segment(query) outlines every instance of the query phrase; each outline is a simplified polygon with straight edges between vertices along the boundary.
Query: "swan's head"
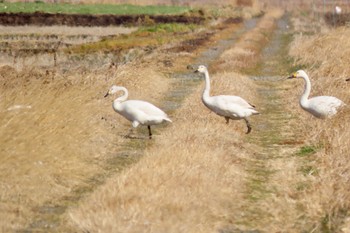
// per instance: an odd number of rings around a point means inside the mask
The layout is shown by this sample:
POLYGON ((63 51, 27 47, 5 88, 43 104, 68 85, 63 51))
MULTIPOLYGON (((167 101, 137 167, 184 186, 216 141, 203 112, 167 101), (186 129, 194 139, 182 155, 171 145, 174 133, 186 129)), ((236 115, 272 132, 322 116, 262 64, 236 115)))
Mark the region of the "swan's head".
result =
POLYGON ((194 72, 198 72, 203 73, 207 72, 207 67, 203 65, 199 65, 196 71, 194 72))
POLYGON ((119 91, 123 90, 123 87, 118 86, 114 85, 111 87, 110 88, 107 93, 106 93, 104 97, 108 97, 106 96, 111 95, 117 93, 119 91))
POLYGON ((302 70, 298 70, 298 71, 294 73, 289 77, 287 78, 289 79, 298 78, 307 77, 307 76, 306 72, 302 70))

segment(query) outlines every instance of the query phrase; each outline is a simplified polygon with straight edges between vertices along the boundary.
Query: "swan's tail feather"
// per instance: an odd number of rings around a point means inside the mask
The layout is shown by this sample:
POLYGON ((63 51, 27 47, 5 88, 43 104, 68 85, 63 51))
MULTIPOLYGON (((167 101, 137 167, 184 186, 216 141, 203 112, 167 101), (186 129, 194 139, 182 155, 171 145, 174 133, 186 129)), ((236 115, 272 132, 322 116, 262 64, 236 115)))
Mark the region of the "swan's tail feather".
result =
POLYGON ((173 121, 167 117, 163 119, 166 121, 171 122, 173 121))
POLYGON ((254 115, 260 115, 261 113, 255 110, 253 110, 252 113, 254 115))

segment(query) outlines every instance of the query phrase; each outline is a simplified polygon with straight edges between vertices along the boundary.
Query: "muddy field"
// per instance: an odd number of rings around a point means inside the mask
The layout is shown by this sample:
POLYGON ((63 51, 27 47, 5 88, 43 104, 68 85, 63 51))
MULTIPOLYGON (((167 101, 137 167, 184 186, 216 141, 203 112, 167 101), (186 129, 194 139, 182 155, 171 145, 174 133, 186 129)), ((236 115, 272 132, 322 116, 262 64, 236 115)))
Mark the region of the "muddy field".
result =
POLYGON ((127 26, 136 25, 160 23, 177 23, 196 24, 200 24, 204 22, 205 18, 198 16, 176 15, 172 16, 166 15, 94 15, 72 14, 53 14, 38 12, 32 14, 30 13, 0 13, 0 25, 16 26, 21 25, 30 25, 47 26, 56 25, 79 26, 100 26, 123 25, 127 26))

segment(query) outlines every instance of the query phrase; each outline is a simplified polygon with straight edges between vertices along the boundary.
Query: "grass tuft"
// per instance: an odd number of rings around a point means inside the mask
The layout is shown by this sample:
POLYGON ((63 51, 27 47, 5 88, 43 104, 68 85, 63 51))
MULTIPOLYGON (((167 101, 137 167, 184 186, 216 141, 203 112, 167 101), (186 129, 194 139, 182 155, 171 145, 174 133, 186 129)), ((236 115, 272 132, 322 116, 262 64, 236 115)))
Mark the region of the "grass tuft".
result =
POLYGON ((118 51, 132 48, 137 47, 144 47, 159 46, 168 43, 173 42, 177 40, 186 38, 188 32, 191 32, 199 26, 191 24, 186 25, 184 24, 170 23, 168 24, 158 24, 150 26, 141 27, 136 31, 127 35, 121 35, 116 37, 110 38, 105 38, 98 42, 84 44, 75 46, 65 49, 66 52, 73 53, 83 54, 97 52, 101 52, 118 51))
POLYGON ((315 154, 317 151, 317 147, 313 146, 305 146, 301 147, 299 151, 295 154, 298 156, 301 157, 306 157, 310 155, 315 154))
POLYGON ((110 14, 123 15, 127 14, 136 15, 143 14, 150 15, 173 14, 179 14, 189 12, 191 8, 184 6, 175 6, 157 5, 141 6, 126 4, 80 4, 58 3, 46 3, 42 1, 37 2, 6 2, 0 3, 0 12, 13 13, 32 13, 36 12, 55 13, 83 14, 110 14))

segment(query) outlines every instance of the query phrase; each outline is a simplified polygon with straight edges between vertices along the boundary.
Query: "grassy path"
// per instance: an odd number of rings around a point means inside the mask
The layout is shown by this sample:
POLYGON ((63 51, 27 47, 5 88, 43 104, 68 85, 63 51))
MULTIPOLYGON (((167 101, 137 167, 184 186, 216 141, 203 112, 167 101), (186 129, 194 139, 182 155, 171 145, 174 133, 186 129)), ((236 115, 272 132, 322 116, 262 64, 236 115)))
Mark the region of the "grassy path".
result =
POLYGON ((273 36, 270 42, 263 51, 261 61, 253 72, 255 76, 253 78, 259 86, 258 90, 260 102, 256 104, 262 114, 260 117, 255 118, 255 132, 248 138, 249 142, 255 145, 254 152, 245 164, 245 169, 248 174, 245 193, 245 205, 243 205, 241 217, 238 222, 238 225, 241 230, 253 230, 256 232, 273 230, 274 221, 276 221, 275 213, 284 209, 274 210, 272 202, 278 196, 283 195, 284 189, 279 186, 282 184, 274 182, 277 179, 283 177, 283 171, 293 159, 292 155, 302 142, 296 140, 295 130, 288 123, 293 117, 288 110, 288 96, 283 92, 290 87, 290 83, 285 80, 289 72, 288 53, 288 46, 291 36, 287 26, 287 18, 283 17, 278 22, 278 27, 273 36))

